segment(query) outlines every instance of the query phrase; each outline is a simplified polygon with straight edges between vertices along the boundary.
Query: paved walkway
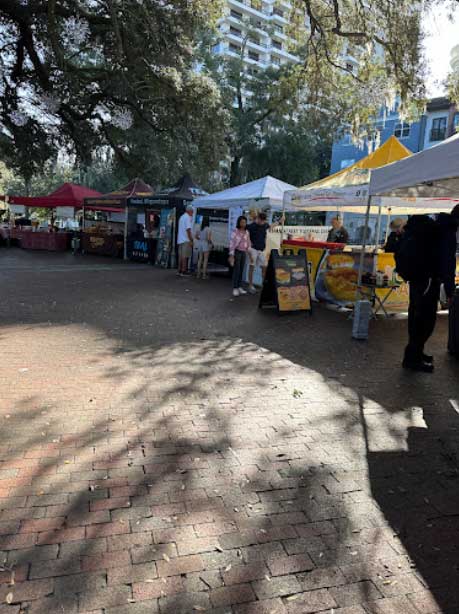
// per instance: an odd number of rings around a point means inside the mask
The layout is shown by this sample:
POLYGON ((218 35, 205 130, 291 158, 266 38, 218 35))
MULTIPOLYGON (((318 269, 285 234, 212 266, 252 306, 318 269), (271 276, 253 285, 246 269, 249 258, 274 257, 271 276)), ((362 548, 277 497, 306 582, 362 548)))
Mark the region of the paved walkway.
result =
POLYGON ((177 279, 172 272, 106 260, 0 250, 0 614, 130 614, 210 612, 214 614, 304 614, 308 613, 365 614, 459 612, 459 477, 456 453, 459 434, 459 366, 445 355, 446 320, 441 318, 432 347, 438 358, 434 377, 403 374, 398 365, 406 331, 403 320, 374 322, 368 344, 350 340, 350 324, 343 315, 318 307, 312 318, 259 312, 254 296, 231 300, 229 284, 224 278, 205 282, 177 279))

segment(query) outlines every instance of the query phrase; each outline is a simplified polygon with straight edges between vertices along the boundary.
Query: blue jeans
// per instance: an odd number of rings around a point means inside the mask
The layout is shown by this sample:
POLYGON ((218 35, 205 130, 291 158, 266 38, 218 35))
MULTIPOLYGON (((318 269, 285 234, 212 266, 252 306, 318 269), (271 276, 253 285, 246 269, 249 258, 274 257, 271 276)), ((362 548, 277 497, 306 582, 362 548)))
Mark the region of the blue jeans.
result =
POLYGON ((236 250, 234 256, 233 281, 233 289, 241 288, 246 259, 246 252, 236 250))

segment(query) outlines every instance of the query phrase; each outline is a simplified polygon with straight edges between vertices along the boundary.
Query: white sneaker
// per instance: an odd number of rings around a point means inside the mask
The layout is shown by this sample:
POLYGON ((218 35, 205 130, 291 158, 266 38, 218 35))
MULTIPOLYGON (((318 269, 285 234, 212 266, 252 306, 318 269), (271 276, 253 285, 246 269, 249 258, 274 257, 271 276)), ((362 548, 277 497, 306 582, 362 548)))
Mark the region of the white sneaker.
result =
POLYGON ((253 286, 249 286, 248 290, 250 294, 256 294, 257 292, 256 287, 252 285, 253 286))
POLYGON ((240 291, 237 289, 233 289, 233 295, 234 297, 238 297, 240 295, 240 291))
POLYGON ((239 290, 239 294, 242 295, 246 295, 247 293, 247 291, 240 287, 239 290))

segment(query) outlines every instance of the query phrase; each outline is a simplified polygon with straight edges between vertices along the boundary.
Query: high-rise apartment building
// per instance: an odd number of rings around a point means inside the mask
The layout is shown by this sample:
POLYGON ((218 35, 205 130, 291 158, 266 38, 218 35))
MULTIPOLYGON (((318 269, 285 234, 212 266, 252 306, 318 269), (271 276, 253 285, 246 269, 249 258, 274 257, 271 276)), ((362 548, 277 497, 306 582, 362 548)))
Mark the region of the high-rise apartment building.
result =
POLYGON ((298 61, 298 57, 292 53, 292 42, 288 31, 292 7, 290 0, 226 0, 224 14, 220 20, 219 27, 222 39, 214 49, 215 53, 228 57, 240 58, 242 48, 244 48, 244 64, 253 71, 270 67, 278 67, 285 63, 298 61))

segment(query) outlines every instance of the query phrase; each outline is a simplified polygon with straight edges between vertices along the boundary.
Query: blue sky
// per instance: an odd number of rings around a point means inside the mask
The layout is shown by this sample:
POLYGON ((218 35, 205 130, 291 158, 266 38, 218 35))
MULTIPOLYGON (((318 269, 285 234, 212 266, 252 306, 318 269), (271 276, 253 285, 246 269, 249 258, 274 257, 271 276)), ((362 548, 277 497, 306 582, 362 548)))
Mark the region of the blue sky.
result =
POLYGON ((427 35, 425 46, 425 51, 429 66, 429 76, 427 84, 428 92, 429 97, 439 96, 445 93, 445 89, 443 83, 447 75, 450 68, 450 54, 451 50, 455 45, 459 45, 459 9, 456 10, 453 16, 453 21, 449 21, 447 10, 437 8, 428 12, 424 19, 424 28, 427 35))

